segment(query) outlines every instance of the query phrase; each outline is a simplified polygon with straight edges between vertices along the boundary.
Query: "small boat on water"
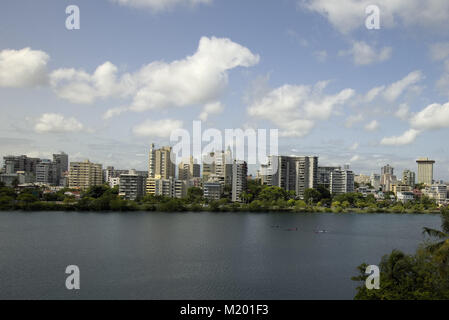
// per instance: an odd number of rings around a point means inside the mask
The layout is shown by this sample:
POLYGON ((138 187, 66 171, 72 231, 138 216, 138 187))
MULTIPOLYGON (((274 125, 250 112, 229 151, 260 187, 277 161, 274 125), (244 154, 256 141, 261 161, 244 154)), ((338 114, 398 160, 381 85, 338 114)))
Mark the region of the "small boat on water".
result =
POLYGON ((326 233, 329 231, 325 230, 316 230, 315 233, 326 233))

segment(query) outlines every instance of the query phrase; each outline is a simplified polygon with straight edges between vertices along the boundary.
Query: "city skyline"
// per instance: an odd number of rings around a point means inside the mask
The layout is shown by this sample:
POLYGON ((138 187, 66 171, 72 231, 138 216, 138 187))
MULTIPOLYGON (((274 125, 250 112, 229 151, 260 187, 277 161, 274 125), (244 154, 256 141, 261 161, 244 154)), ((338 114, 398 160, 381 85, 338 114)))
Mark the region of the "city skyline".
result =
MULTIPOLYGON (((84 163, 96 164, 101 165, 104 171, 110 168, 116 171, 123 173, 130 171, 147 172, 149 178, 165 179, 174 178, 179 178, 182 180, 188 180, 194 178, 206 178, 211 174, 208 172, 213 166, 213 171, 227 178, 225 166, 230 165, 234 162, 247 162, 243 159, 235 158, 230 150, 214 150, 211 155, 203 154, 201 158, 209 157, 213 157, 205 162, 198 163, 192 156, 190 158, 184 159, 178 164, 163 158, 172 153, 172 146, 156 146, 153 142, 148 153, 147 167, 141 170, 131 167, 123 167, 119 168, 86 158, 81 160, 69 161, 69 155, 63 151, 59 151, 59 154, 53 154, 53 162, 49 159, 28 157, 32 167, 60 162, 61 155, 67 157, 63 166, 68 168, 72 163, 76 165, 84 163), (191 171, 189 174, 185 171, 191 171)), ((438 166, 435 160, 421 157, 415 159, 416 169, 412 167, 402 168, 396 168, 387 163, 377 169, 373 169, 367 174, 353 170, 348 164, 344 164, 336 166, 330 166, 326 163, 321 163, 319 155, 312 156, 308 155, 295 155, 277 154, 275 155, 270 155, 269 159, 275 158, 294 159, 295 161, 299 159, 315 159, 316 162, 314 171, 321 168, 329 170, 328 175, 334 170, 341 171, 351 171, 356 176, 362 176, 369 177, 373 175, 377 175, 381 178, 385 174, 391 175, 395 180, 391 182, 401 181, 408 185, 412 179, 415 183, 424 183, 430 186, 430 182, 420 182, 419 174, 420 170, 420 163, 424 162, 433 164, 427 171, 427 175, 432 177, 429 181, 436 182, 442 181, 447 182, 434 174, 435 170, 438 166), (390 172, 393 170, 397 173, 395 174, 390 172)), ((261 164, 257 169, 255 174, 248 171, 248 176, 264 175, 269 174, 267 170, 270 166, 270 160, 267 164, 261 164)), ((26 155, 8 155, 2 158, 2 165, 0 169, 9 174, 6 160, 13 158, 18 158, 27 157, 26 155)), ((60 177, 62 172, 69 170, 60 170, 56 176, 60 177)), ((320 171, 315 178, 319 180, 320 171)), ((20 169, 14 168, 14 173, 20 169)), ((277 164, 276 169, 282 166, 277 164)))
MULTIPOLYGON (((32 157, 48 158, 59 150, 65 150, 74 161, 90 160, 109 166, 145 170, 151 140, 162 146, 169 144, 167 133, 179 126, 190 131, 192 121, 201 119, 205 128, 279 128, 279 155, 319 155, 321 164, 331 166, 349 164, 354 172, 368 174, 389 163, 399 172, 409 168, 417 172, 415 160, 424 155, 436 161, 435 178, 449 181, 448 147, 443 144, 449 125, 448 80, 449 46, 448 29, 444 27, 449 14, 449 4, 430 1, 424 9, 414 0, 415 6, 407 6, 411 1, 401 1, 394 7, 380 0, 381 30, 366 30, 364 8, 349 0, 339 8, 332 7, 329 1, 196 1, 175 1, 169 6, 160 1, 103 1, 71 1, 80 8, 81 29, 68 31, 65 27, 67 3, 22 1, 5 3, 0 14, 0 25, 4 31, 0 43, 0 87, 2 116, 0 122, 0 156, 26 154, 32 157), (426 18, 437 12, 442 12, 435 20, 426 18)), ((248 166, 249 173, 255 174, 257 167, 248 166)))

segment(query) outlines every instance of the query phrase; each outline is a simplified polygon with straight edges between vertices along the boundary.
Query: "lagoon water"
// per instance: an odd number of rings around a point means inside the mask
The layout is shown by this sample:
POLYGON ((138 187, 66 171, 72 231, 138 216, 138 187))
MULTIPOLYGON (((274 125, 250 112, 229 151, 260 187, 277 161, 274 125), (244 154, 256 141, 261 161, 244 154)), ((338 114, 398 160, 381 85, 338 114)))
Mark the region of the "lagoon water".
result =
POLYGON ((378 264, 383 255, 396 248, 412 254, 423 239, 422 226, 440 227, 440 217, 435 215, 357 214, 294 214, 272 213, 143 213, 0 212, 0 299, 353 299, 357 284, 349 278, 358 274, 356 267, 362 263, 378 264), (76 265, 80 268, 81 290, 69 291, 65 286, 67 265, 76 265), (327 229, 328 233, 314 233, 320 229, 327 229))

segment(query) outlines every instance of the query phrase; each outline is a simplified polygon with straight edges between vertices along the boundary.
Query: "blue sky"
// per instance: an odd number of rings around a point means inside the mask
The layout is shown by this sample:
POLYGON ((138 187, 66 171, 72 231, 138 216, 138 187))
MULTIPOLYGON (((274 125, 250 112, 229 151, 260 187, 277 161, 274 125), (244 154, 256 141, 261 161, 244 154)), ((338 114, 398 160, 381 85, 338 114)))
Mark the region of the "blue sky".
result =
POLYGON ((121 168, 135 168, 145 170, 149 145, 153 141, 160 145, 168 143, 169 132, 177 127, 191 129, 193 120, 203 119, 203 128, 278 128, 281 134, 279 151, 283 154, 312 154, 320 156, 320 165, 349 164, 358 173, 378 172, 383 164, 393 164, 398 175, 406 168, 416 169, 415 159, 425 155, 437 161, 435 168, 437 179, 449 180, 449 165, 447 140, 449 128, 449 3, 443 0, 403 0, 391 5, 387 0, 379 0, 381 29, 369 31, 365 26, 365 7, 373 2, 362 0, 339 1, 338 7, 333 0, 243 0, 165 0, 29 1, 3 1, 0 5, 0 155, 17 154, 46 157, 62 149, 69 154, 72 160, 88 159, 121 168), (65 26, 66 7, 73 4, 80 8, 81 29, 68 31, 65 26))

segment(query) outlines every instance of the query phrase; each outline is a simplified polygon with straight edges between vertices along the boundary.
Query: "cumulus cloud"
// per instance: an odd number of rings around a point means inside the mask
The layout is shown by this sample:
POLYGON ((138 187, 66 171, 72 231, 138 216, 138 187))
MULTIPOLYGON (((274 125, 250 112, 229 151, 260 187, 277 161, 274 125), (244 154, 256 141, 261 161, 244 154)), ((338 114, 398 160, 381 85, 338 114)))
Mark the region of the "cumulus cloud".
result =
POLYGON ((442 42, 438 43, 435 43, 430 46, 430 55, 432 59, 436 61, 440 61, 444 60, 449 57, 449 42, 442 42))
POLYGON ((117 107, 107 110, 103 115, 103 119, 105 119, 106 120, 119 115, 127 111, 127 108, 125 107, 117 107))
POLYGON ((413 115, 410 121, 411 126, 416 129, 421 130, 428 130, 445 128, 449 128, 449 102, 445 104, 432 104, 428 106, 421 111, 413 115))
POLYGON ((368 103, 373 101, 385 88, 385 86, 380 86, 372 89, 366 94, 363 101, 368 103))
POLYGON ((97 68, 92 75, 82 70, 68 69, 61 69, 54 71, 51 75, 51 84, 59 96, 72 102, 90 104, 99 98, 116 97, 122 98, 131 97, 131 102, 127 107, 115 108, 103 116, 108 117, 116 115, 127 109, 135 111, 143 111, 151 109, 170 107, 182 107, 192 105, 211 103, 217 101, 228 83, 228 71, 238 67, 251 67, 259 62, 259 56, 252 53, 249 49, 226 38, 202 37, 196 52, 191 56, 168 63, 161 61, 152 62, 133 73, 125 73, 121 77, 117 77, 117 67, 108 61, 97 68))
POLYGON ((271 121, 281 129, 280 135, 290 137, 301 137, 307 135, 313 128, 317 120, 325 120, 329 118, 334 111, 335 107, 343 104, 351 98, 355 93, 353 89, 345 89, 334 95, 327 95, 322 92, 328 82, 319 82, 315 86, 297 85, 285 85, 270 91, 252 103, 248 108, 248 114, 254 117, 271 121))
POLYGON ((351 145, 349 149, 353 151, 357 150, 359 147, 359 143, 358 142, 354 143, 352 146, 351 145))
POLYGON ((20 50, 14 50, 8 49, 0 51, 0 87, 10 87, 14 88, 29 87, 44 85, 47 83, 47 63, 49 59, 49 55, 45 52, 28 48, 25 48, 20 50))
POLYGON ((138 125, 133 128, 133 132, 136 136, 147 137, 153 137, 166 138, 170 137, 172 131, 179 129, 183 127, 183 121, 170 119, 154 120, 149 119, 139 125, 138 125))
POLYGON ((396 112, 395 111, 395 116, 402 120, 407 120, 409 117, 410 112, 409 111, 409 106, 406 104, 401 104, 396 112))
POLYGON ((377 120, 374 120, 365 125, 365 130, 370 131, 374 131, 378 129, 379 128, 379 124, 377 120))
POLYGON ((422 80, 424 77, 421 71, 417 70, 410 73, 407 76, 400 80, 394 83, 387 87, 383 93, 384 98, 389 101, 392 102, 396 100, 403 92, 411 86, 422 80))
POLYGON ((355 124, 360 122, 363 121, 364 118, 362 114, 356 114, 358 115, 353 115, 349 116, 346 120, 345 125, 346 128, 350 128, 355 124))
POLYGON ((121 80, 117 80, 117 67, 109 61, 97 67, 92 75, 83 70, 69 69, 57 69, 50 74, 50 81, 51 85, 59 97, 74 103, 85 104, 91 104, 98 98, 104 98, 118 96, 125 96, 131 94, 134 88, 133 80, 129 74, 122 75, 121 80))
POLYGON ((366 94, 358 96, 355 102, 361 104, 370 103, 374 101, 379 98, 383 98, 385 100, 390 103, 395 102, 399 97, 405 93, 412 92, 416 93, 420 91, 421 88, 418 83, 425 78, 423 74, 420 70, 416 70, 411 72, 403 78, 395 82, 388 85, 381 85, 373 88, 369 90, 366 94))
POLYGON ((154 11, 163 11, 168 10, 178 5, 182 5, 193 6, 201 4, 208 4, 212 2, 212 0, 110 0, 110 1, 123 5, 138 8, 148 8, 154 11))
POLYGON ((375 3, 371 0, 344 0, 340 1, 330 0, 298 0, 300 7, 319 14, 323 16, 339 31, 345 34, 359 28, 365 28, 365 21, 367 16, 365 12, 366 7, 370 5, 375 4, 379 6, 380 10, 381 28, 392 28, 397 26, 406 27, 417 26, 435 29, 446 26, 449 19, 449 2, 444 0, 430 0, 426 1, 418 0, 377 0, 375 3))
POLYGON ((134 76, 140 84, 130 108, 135 111, 139 111, 170 106, 176 106, 180 107, 195 104, 203 104, 216 101, 223 89, 228 83, 228 71, 237 67, 249 67, 259 63, 259 56, 254 54, 248 49, 228 39, 211 38, 203 37, 195 54, 184 59, 170 63, 157 62, 147 65, 134 76))
POLYGON ((412 115, 409 119, 409 121, 411 128, 402 135, 401 136, 384 138, 381 142, 382 145, 405 145, 414 142, 418 135, 428 130, 435 130, 445 128, 449 128, 449 102, 445 104, 431 104, 419 112, 412 115))
POLYGON ((397 146, 406 145, 411 143, 415 141, 416 137, 420 134, 420 130, 410 129, 409 130, 405 132, 400 136, 387 137, 382 139, 381 141, 381 145, 390 146, 397 146))
POLYGON ((37 133, 55 133, 74 132, 78 132, 84 129, 84 126, 77 119, 72 117, 70 118, 65 118, 63 115, 54 113, 45 113, 40 116, 37 120, 34 128, 37 133))
POLYGON ((355 41, 350 49, 346 51, 340 51, 339 55, 343 56, 348 55, 352 56, 355 65, 369 65, 374 63, 386 61, 391 58, 392 52, 392 47, 383 47, 382 49, 378 50, 375 48, 362 41, 355 41))
POLYGON ((442 94, 447 95, 449 94, 449 42, 442 43, 436 43, 430 46, 430 55, 433 60, 438 61, 444 61, 444 71, 440 78, 436 81, 436 86, 442 94))
POLYGON ((203 121, 207 121, 209 115, 218 114, 219 114, 224 111, 224 106, 219 102, 214 102, 205 105, 203 110, 201 114, 199 115, 199 119, 203 121))

